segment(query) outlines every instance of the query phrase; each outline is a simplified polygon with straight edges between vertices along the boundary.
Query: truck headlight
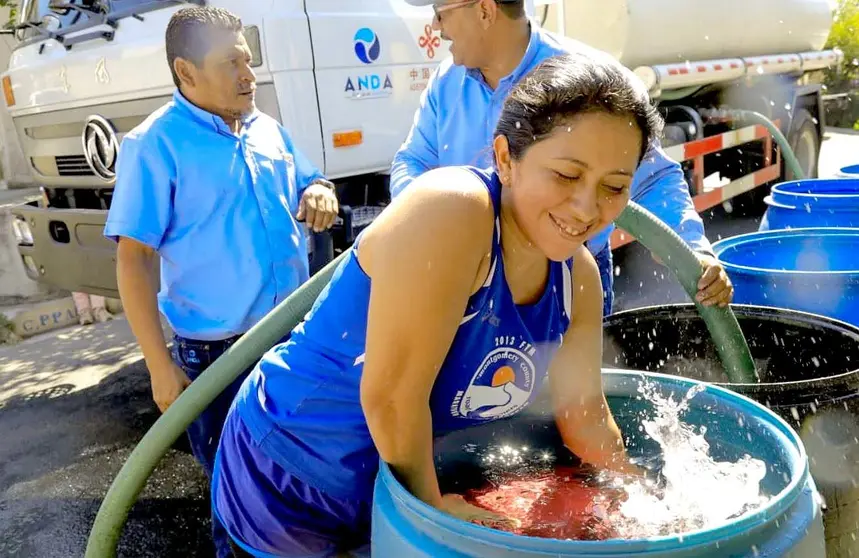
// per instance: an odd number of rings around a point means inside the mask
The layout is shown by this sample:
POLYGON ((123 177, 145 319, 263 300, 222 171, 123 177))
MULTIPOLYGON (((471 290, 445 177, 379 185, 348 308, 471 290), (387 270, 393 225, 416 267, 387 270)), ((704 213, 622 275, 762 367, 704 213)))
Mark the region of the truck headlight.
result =
POLYGON ((32 246, 34 244, 32 232, 29 225, 24 218, 16 215, 12 222, 12 229, 16 239, 17 244, 20 245, 32 246))

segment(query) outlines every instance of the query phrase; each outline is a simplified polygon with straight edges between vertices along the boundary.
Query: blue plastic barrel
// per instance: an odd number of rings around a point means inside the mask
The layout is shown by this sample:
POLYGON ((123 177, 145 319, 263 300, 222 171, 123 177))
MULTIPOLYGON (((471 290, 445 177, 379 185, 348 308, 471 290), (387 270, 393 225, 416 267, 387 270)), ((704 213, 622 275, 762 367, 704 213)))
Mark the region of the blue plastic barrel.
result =
POLYGON ((713 244, 713 250, 724 266, 735 288, 734 303, 799 310, 833 318, 859 326, 859 229, 839 228, 806 228, 802 229, 764 231, 727 238, 713 244))
MULTIPOLYGON (((437 510, 412 496, 383 464, 376 481, 372 525, 372 556, 423 558, 515 557, 519 558, 645 557, 682 558, 765 557, 822 558, 825 554, 823 528, 817 493, 810 475, 806 454, 796 433, 777 415, 750 399, 721 387, 709 385, 692 400, 683 421, 696 425, 706 425, 711 454, 715 459, 735 461, 747 453, 768 463, 767 474, 762 483, 766 491, 774 496, 767 505, 716 527, 675 536, 659 536, 637 540, 584 541, 526 537, 467 523, 437 510)), ((561 447, 551 415, 529 411, 518 416, 449 435, 436 442, 436 462, 442 490, 454 480, 468 477, 468 473, 457 474, 476 453, 461 449, 464 444, 506 443, 536 447, 561 447)), ((674 376, 619 370, 604 370, 606 396, 632 454, 653 452, 655 443, 639 430, 642 413, 652 408, 648 400, 640 399, 637 389, 644 377, 658 384, 660 392, 678 399, 699 382, 674 376)))
POLYGON ((859 174, 856 180, 843 178, 833 179, 815 179, 791 181, 774 185, 765 200, 768 207, 759 227, 759 231, 813 227, 859 227, 859 174))
POLYGON ((847 178, 852 178, 859 179, 859 164, 856 164, 847 166, 841 168, 837 174, 837 176, 847 178))

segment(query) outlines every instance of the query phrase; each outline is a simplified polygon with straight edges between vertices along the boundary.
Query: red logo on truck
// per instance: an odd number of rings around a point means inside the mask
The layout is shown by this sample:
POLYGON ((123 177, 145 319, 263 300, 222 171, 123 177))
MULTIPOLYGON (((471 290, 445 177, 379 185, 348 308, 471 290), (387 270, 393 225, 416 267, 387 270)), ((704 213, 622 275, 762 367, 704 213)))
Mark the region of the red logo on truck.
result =
POLYGON ((420 47, 426 50, 427 57, 431 59, 434 58, 436 48, 440 47, 441 41, 439 37, 434 35, 431 25, 425 25, 424 31, 424 35, 419 38, 418 43, 420 47))

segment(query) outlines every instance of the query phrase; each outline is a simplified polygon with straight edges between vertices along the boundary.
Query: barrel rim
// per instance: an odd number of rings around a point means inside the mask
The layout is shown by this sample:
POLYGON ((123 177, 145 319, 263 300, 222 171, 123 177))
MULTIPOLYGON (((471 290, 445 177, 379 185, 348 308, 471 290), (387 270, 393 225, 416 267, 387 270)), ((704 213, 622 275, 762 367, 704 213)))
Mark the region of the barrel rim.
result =
MULTIPOLYGON (((810 321, 842 328, 859 343, 859 327, 839 319, 800 310, 775 306, 765 306, 749 304, 730 304, 732 310, 750 310, 749 315, 755 314, 762 315, 773 315, 777 312, 804 318, 810 321)), ((711 384, 725 387, 729 389, 742 389, 744 394, 762 391, 769 386, 785 386, 790 389, 800 389, 806 386, 823 382, 836 384, 853 376, 859 377, 859 368, 845 372, 817 378, 780 382, 737 383, 733 382, 711 382, 711 384)), ((635 314, 647 314, 662 313, 676 309, 682 309, 696 312, 694 303, 670 303, 665 304, 634 308, 621 311, 605 317, 604 324, 608 324, 615 318, 620 319, 635 314)))
POLYGON ((789 465, 793 477, 779 493, 774 495, 768 504, 753 512, 714 528, 688 532, 681 535, 652 537, 644 539, 613 539, 598 541, 563 540, 524 536, 469 523, 451 516, 416 498, 395 478, 386 462, 380 460, 378 479, 387 489, 394 503, 445 531, 464 537, 478 538, 487 542, 515 546, 515 541, 528 541, 535 551, 561 552, 575 549, 596 554, 616 555, 617 552, 670 550, 712 545, 713 541, 741 533, 748 533, 764 527, 771 521, 785 514, 798 501, 810 477, 810 472, 807 454, 799 436, 780 416, 749 397, 716 385, 671 375, 606 367, 602 369, 604 378, 619 384, 640 377, 676 385, 681 384, 685 390, 704 383, 704 391, 728 400, 736 410, 755 411, 751 414, 766 420, 790 445, 796 454, 789 465))
POLYGON ((712 244, 712 250, 724 268, 753 275, 800 276, 824 276, 841 275, 848 276, 859 275, 859 268, 850 270, 835 270, 813 271, 774 269, 751 266, 738 264, 723 260, 721 256, 728 249, 744 247, 748 243, 765 239, 770 240, 782 238, 791 239, 798 237, 811 238, 822 237, 846 237, 854 239, 859 243, 859 228, 845 227, 803 227, 802 228, 776 229, 751 232, 722 239, 712 244))
POLYGON ((783 182, 773 185, 770 190, 770 193, 774 198, 783 196, 803 199, 844 200, 859 200, 859 174, 856 178, 847 176, 843 177, 821 178, 801 179, 783 182), (802 192, 792 191, 793 187, 802 187, 802 185, 807 183, 826 184, 850 183, 854 181, 857 188, 856 193, 839 194, 821 193, 802 192))

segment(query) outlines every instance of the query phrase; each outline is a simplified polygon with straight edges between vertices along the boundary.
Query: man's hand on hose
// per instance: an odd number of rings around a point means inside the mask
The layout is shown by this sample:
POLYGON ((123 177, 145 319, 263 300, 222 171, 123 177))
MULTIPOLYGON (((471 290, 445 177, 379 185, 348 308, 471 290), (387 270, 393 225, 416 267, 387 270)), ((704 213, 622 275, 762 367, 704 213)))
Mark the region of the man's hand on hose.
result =
POLYGON ((716 306, 725 307, 732 302, 734 291, 732 284, 728 276, 721 263, 713 256, 706 254, 696 253, 704 271, 698 283, 698 292, 695 300, 705 306, 716 306))
MULTIPOLYGON (((716 306, 725 307, 732 302, 734 290, 731 282, 721 263, 712 255, 694 252, 703 269, 703 273, 697 285, 698 289, 695 300, 705 306, 716 306)), ((654 254, 650 254, 657 263, 664 265, 663 261, 654 254)))

